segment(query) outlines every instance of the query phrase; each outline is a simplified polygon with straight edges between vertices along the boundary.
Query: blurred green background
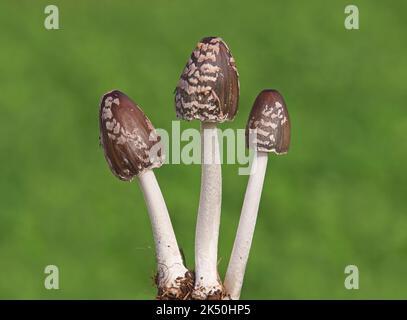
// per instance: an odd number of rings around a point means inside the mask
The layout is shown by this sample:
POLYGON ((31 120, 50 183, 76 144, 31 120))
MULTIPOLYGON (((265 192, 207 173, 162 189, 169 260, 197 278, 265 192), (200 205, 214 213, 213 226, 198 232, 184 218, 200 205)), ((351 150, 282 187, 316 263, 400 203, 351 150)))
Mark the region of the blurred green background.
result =
MULTIPOLYGON (((292 145, 288 155, 270 159, 253 245, 241 297, 250 299, 317 298, 407 298, 407 191, 406 148, 407 120, 406 106, 407 46, 405 41, 407 5, 405 1, 352 1, 360 9, 360 31, 347 31, 344 27, 346 1, 186 1, 20 1, 2 0, 0 6, 0 161, 0 298, 49 299, 75 298, 150 299, 156 294, 152 278, 155 270, 154 247, 147 211, 137 183, 121 183, 110 172, 98 144, 98 108, 101 95, 112 88, 121 89, 141 105, 156 127, 169 130, 175 117, 173 94, 179 76, 196 42, 204 36, 215 35, 223 37, 231 49, 240 72, 241 92, 239 112, 234 122, 225 124, 221 128, 244 128, 254 98, 262 88, 277 88, 285 96, 292 122, 292 145), (44 7, 55 3, 60 9, 60 30, 49 31, 44 28, 44 7), (45 290, 44 285, 44 267, 49 264, 58 265, 60 273, 60 290, 45 290), (358 265, 360 273, 360 290, 344 289, 344 268, 350 264, 358 265)), ((170 211, 179 242, 185 253, 188 265, 193 266, 194 229, 199 197, 200 169, 198 165, 166 165, 156 172, 170 211)), ((224 165, 222 220, 219 249, 221 276, 225 272, 238 221, 247 178, 237 174, 238 165, 224 165)), ((198 127, 198 123, 183 123, 181 128, 198 127)))

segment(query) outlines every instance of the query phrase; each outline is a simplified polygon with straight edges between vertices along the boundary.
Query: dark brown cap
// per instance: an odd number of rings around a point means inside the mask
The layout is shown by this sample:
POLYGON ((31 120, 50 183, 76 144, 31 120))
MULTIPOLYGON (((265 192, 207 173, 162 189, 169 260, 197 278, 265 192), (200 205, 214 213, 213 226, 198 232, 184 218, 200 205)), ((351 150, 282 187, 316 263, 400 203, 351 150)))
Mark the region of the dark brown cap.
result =
POLYGON ((222 122, 233 119, 237 112, 239 95, 239 83, 238 74, 234 59, 231 54, 229 49, 226 44, 221 38, 215 37, 205 37, 197 45, 185 67, 175 91, 175 99, 176 113, 178 118, 186 120, 198 120, 208 122, 222 122))
POLYGON ((267 89, 269 90, 263 90, 257 97, 252 108, 246 128, 246 143, 247 147, 254 147, 257 151, 268 152, 273 152, 277 154, 283 154, 288 152, 290 141, 290 122, 288 112, 283 98, 279 92, 275 90, 267 89), (254 129, 256 129, 255 141, 249 141, 249 131, 254 129))
POLYGON ((150 121, 136 103, 120 91, 115 90, 105 94, 102 98, 99 115, 100 131, 100 141, 104 151, 105 157, 113 174, 122 180, 129 181, 135 176, 140 174, 145 170, 162 166, 161 149, 156 152, 156 157, 150 152, 154 146, 158 144, 160 139, 150 121))

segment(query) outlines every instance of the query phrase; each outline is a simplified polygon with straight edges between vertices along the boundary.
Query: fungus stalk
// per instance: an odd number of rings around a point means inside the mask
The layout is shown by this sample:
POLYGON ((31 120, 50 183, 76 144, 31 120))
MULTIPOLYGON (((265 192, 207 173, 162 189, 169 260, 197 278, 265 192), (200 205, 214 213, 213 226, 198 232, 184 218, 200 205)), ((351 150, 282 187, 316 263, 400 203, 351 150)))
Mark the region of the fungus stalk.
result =
POLYGON ((166 290, 168 294, 175 296, 178 294, 179 283, 185 276, 188 271, 183 264, 183 261, 172 226, 167 207, 155 176, 152 170, 147 170, 138 176, 139 184, 144 196, 151 222, 156 251, 157 267, 157 286, 162 289, 166 290))
POLYGON ((197 298, 205 298, 208 296, 221 293, 222 289, 217 270, 217 251, 221 210, 221 193, 222 189, 221 170, 219 151, 219 144, 216 123, 201 122, 201 158, 202 162, 201 185, 201 189, 196 229, 195 250, 195 279, 196 277, 194 296, 197 298))
POLYGON ((267 166, 268 158, 268 153, 262 152, 256 152, 254 160, 252 164, 251 170, 245 195, 235 241, 226 275, 224 283, 227 292, 228 298, 235 300, 239 300, 244 277, 246 266, 248 259, 256 223, 258 210, 262 192, 263 184, 267 166))

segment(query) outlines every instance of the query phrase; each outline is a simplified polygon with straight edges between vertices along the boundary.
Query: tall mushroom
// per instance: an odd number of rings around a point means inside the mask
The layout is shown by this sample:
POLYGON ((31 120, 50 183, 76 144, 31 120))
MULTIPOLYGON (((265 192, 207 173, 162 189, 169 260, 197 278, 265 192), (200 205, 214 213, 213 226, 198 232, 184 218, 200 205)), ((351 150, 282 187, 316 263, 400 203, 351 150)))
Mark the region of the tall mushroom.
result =
POLYGON ((100 142, 103 147, 105 157, 113 174, 121 180, 130 181, 136 176, 138 180, 146 202, 153 230, 158 268, 156 277, 158 290, 158 299, 181 299, 186 293, 185 287, 191 279, 191 274, 183 264, 183 260, 179 249, 164 199, 152 169, 162 166, 162 158, 160 148, 154 155, 153 148, 160 140, 151 123, 140 108, 128 97, 120 91, 114 90, 104 95, 101 102, 99 115, 100 131, 100 142))
POLYGON ((263 90, 257 97, 252 108, 246 128, 246 144, 248 148, 254 148, 255 154, 245 195, 238 228, 229 264, 227 270, 224 285, 227 297, 231 299, 239 299, 245 271, 254 232, 263 185, 268 159, 268 153, 272 152, 276 154, 284 154, 288 152, 290 141, 290 122, 288 112, 283 98, 279 92, 275 90, 263 90), (251 134, 255 137, 254 141, 250 141, 251 134))
POLYGON ((221 207, 221 170, 217 129, 216 124, 233 119, 237 111, 239 94, 239 85, 238 74, 234 60, 226 44, 220 37, 206 37, 199 42, 191 55, 181 76, 175 91, 175 103, 177 117, 188 121, 196 119, 201 121, 201 163, 202 167, 201 180, 201 189, 197 221, 195 241, 195 287, 193 293, 194 299, 219 299, 222 295, 222 288, 217 269, 217 252, 221 207))

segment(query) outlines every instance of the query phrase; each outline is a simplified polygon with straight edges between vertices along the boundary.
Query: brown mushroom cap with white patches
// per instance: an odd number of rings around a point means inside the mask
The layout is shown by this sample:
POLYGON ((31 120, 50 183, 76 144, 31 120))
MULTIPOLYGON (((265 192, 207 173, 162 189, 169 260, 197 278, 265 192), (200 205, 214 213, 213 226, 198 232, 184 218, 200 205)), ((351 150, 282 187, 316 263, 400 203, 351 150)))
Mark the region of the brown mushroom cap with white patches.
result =
POLYGON ((181 76, 175 91, 175 99, 176 113, 178 118, 190 121, 195 119, 207 122, 221 122, 233 120, 237 112, 239 95, 239 83, 238 74, 234 59, 231 54, 229 49, 224 41, 218 37, 206 37, 199 42, 191 55, 181 76))
POLYGON ((273 152, 277 154, 284 154, 288 152, 290 141, 290 122, 288 112, 282 95, 276 90, 269 89, 267 90, 263 90, 257 97, 252 108, 246 128, 246 146, 249 148, 254 146, 257 151, 266 152, 273 152), (256 137, 255 141, 249 141, 249 130, 252 130, 256 128, 256 137))
POLYGON ((154 128, 150 121, 136 103, 123 93, 117 90, 115 90, 105 94, 102 98, 99 117, 100 129, 100 141, 104 151, 105 157, 113 174, 122 180, 129 181, 146 170, 162 166, 162 159, 160 151, 157 152, 157 157, 151 157, 150 152, 151 148, 159 142, 160 138, 156 133, 154 128))

